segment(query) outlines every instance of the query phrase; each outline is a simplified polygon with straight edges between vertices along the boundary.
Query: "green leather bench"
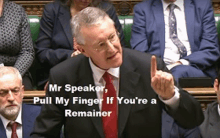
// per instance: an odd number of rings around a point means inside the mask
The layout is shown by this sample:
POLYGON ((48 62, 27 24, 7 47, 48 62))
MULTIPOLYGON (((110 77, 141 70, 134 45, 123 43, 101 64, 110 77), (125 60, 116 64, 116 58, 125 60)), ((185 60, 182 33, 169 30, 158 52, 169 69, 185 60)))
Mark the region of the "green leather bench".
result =
POLYGON ((133 16, 119 16, 119 20, 122 26, 125 37, 125 42, 126 46, 132 47, 130 45, 131 32, 131 28, 133 23, 133 16))
MULTIPOLYGON (((40 23, 40 17, 31 15, 28 16, 28 21, 30 25, 30 27, 32 38, 34 44, 35 46, 35 40, 36 42, 39 33, 40 23)), ((36 60, 36 56, 32 64, 32 65, 29 70, 32 76, 33 80, 34 89, 37 89, 37 79, 38 81, 37 77, 40 75, 37 75, 39 72, 41 66, 37 59, 36 60)))
POLYGON ((33 42, 35 42, 38 36, 40 25, 40 17, 31 15, 30 16, 29 14, 28 19, 30 26, 31 33, 33 42))

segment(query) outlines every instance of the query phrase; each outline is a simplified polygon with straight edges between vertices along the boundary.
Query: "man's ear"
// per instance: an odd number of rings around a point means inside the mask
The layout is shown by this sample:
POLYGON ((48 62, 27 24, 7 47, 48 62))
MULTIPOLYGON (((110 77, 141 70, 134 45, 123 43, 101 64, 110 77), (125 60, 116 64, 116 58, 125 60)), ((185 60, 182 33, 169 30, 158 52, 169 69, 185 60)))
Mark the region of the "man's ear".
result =
POLYGON ((87 57, 89 57, 89 56, 86 51, 85 52, 84 46, 78 44, 78 45, 77 49, 84 55, 87 57))
POLYGON ((218 92, 219 90, 219 84, 218 79, 215 79, 214 84, 214 88, 215 92, 218 92))
POLYGON ((21 88, 21 90, 20 90, 22 98, 24 98, 24 85, 22 85, 21 88))

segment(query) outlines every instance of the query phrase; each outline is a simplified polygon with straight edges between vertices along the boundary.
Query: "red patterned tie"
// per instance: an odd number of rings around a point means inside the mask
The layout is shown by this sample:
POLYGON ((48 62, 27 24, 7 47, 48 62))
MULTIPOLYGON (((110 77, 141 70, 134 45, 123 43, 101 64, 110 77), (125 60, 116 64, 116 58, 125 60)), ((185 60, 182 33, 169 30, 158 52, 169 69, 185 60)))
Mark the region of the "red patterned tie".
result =
POLYGON ((17 123, 15 122, 11 124, 10 125, 12 131, 11 138, 18 138, 16 131, 17 125, 17 123))
POLYGON ((102 117, 104 133, 105 133, 105 138, 118 138, 118 133, 117 116, 117 105, 116 92, 113 84, 112 83, 111 75, 109 75, 106 71, 103 77, 106 83, 105 89, 103 93, 103 100, 102 107, 102 111, 106 111, 106 112, 110 111, 113 112, 109 115, 111 116, 102 117), (107 103, 107 98, 110 99, 113 97, 113 102, 111 103, 108 99, 109 103, 107 103), (107 89, 107 93, 106 91, 107 89))

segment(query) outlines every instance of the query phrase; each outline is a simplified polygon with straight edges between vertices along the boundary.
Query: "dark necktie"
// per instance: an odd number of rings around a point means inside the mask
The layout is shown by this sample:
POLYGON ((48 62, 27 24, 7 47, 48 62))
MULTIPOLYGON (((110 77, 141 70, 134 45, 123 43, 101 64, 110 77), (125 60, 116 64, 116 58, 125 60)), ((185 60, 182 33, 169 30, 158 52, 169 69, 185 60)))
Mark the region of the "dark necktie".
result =
POLYGON ((117 106, 116 91, 112 82, 112 76, 105 72, 105 75, 104 73, 103 77, 106 83, 105 90, 106 88, 107 92, 105 91, 104 90, 103 94, 102 111, 110 111, 113 112, 109 115, 111 116, 102 117, 103 125, 103 129, 105 134, 105 138, 118 138, 118 134, 117 117, 117 106), (112 103, 107 103, 107 98, 111 99, 109 98, 113 97, 114 98, 112 103))
POLYGON ((18 138, 16 131, 17 127, 18 124, 15 122, 11 123, 8 125, 10 126, 12 131, 11 138, 18 138))
POLYGON ((177 33, 177 29, 176 18, 174 12, 174 10, 176 6, 175 4, 170 4, 169 6, 170 10, 169 17, 169 28, 170 38, 172 41, 177 47, 180 54, 180 59, 186 56, 187 56, 187 51, 184 45, 183 44, 179 39, 177 33))

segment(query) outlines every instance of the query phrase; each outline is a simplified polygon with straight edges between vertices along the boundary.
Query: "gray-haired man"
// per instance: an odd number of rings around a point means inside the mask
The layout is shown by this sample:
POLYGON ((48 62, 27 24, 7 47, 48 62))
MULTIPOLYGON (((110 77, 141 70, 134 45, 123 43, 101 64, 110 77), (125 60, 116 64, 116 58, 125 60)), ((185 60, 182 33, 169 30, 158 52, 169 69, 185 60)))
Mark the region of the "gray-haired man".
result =
POLYGON ((19 72, 16 68, 12 67, 8 67, 4 66, 6 67, 0 67, 0 134, 1 138, 29 138, 29 136, 33 128, 33 125, 36 117, 40 112, 40 108, 41 107, 32 105, 22 104, 22 100, 24 95, 24 87, 22 84, 22 78, 19 72))

